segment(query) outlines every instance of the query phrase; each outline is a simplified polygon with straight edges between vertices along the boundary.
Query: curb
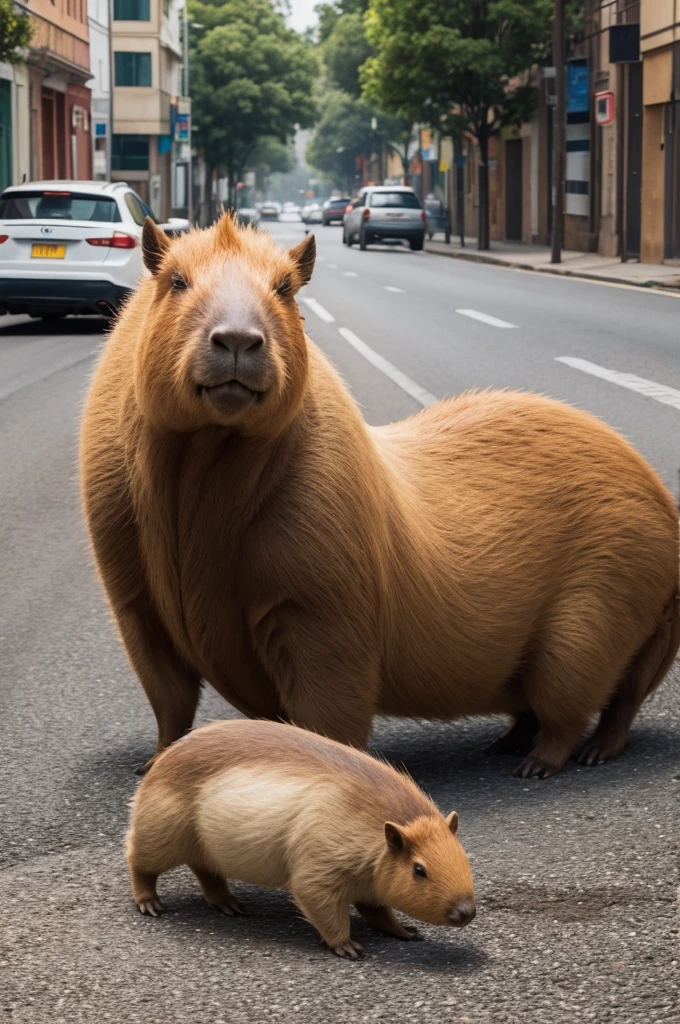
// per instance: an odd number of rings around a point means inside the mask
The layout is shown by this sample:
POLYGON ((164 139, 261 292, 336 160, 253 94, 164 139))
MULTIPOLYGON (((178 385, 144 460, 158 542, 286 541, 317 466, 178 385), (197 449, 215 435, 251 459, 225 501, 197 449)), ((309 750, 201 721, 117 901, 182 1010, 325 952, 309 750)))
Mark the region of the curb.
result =
POLYGON ((550 274, 554 276, 565 277, 591 281, 625 285, 629 287, 664 291, 680 294, 680 284, 669 284, 653 279, 642 281, 632 281, 628 278, 617 276, 565 269, 560 269, 550 266, 537 267, 529 263, 505 260, 497 257, 468 252, 456 251, 446 252, 429 248, 426 243, 425 251, 433 255, 490 265, 539 273, 550 274))

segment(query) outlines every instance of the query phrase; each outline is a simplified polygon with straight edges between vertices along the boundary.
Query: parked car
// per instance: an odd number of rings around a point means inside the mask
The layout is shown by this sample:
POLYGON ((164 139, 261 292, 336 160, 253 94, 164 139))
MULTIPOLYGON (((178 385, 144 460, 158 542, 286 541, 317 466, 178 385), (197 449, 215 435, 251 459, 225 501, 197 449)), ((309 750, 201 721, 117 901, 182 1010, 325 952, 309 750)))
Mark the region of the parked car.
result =
POLYGON ((322 223, 323 219, 323 211, 321 205, 317 203, 312 203, 302 208, 302 219, 305 224, 318 223, 322 223))
POLYGON ((283 208, 282 213, 286 215, 295 216, 300 216, 301 210, 300 206, 292 202, 287 202, 283 204, 283 208))
MULTIPOLYGON (((117 309, 136 286, 144 270, 140 245, 144 220, 148 216, 155 220, 154 214, 127 183, 40 181, 7 188, 0 194, 0 313, 25 314, 46 319, 57 319, 69 314, 109 313, 117 309)), ((190 228, 187 220, 174 218, 160 226, 172 236, 190 228)))
POLYGON ((412 250, 419 251, 423 249, 426 224, 426 214, 413 190, 407 187, 393 186, 372 186, 362 189, 360 195, 348 206, 344 217, 343 242, 350 246, 357 241, 362 251, 372 242, 390 239, 397 239, 408 241, 412 250))
POLYGON ((281 209, 278 203, 271 201, 266 201, 261 204, 260 211, 261 219, 278 220, 281 209))
POLYGON ((340 197, 327 200, 323 205, 322 225, 327 226, 333 223, 342 223, 346 207, 350 201, 349 197, 340 197))
POLYGON ((244 226, 249 225, 256 229, 259 225, 261 213, 256 207, 242 207, 237 210, 237 220, 239 225, 244 226))

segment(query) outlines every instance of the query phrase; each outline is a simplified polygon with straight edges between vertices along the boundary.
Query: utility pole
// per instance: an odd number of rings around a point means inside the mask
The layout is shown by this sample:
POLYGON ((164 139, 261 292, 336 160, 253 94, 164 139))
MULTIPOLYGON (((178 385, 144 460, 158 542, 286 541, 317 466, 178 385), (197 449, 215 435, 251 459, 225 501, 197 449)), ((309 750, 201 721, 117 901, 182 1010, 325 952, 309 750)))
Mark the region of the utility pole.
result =
POLYGON ((563 243, 565 179, 566 121, 565 33, 565 0, 555 0, 552 46, 556 80, 556 102, 554 122, 553 193, 552 244, 551 263, 560 263, 563 243))

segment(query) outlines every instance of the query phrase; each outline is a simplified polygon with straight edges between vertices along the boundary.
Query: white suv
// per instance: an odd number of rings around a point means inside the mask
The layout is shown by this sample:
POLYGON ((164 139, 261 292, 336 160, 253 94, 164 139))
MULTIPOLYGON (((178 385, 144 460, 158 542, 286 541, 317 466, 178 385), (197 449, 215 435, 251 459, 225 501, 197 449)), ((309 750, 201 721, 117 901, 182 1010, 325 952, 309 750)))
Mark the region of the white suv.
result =
MULTIPOLYGON (((154 215, 129 185, 122 183, 43 181, 6 188, 0 196, 0 313, 23 314, 54 320, 69 314, 109 313, 118 308, 129 293, 134 290, 143 272, 143 265, 140 246, 144 219, 154 215)), ((188 220, 174 219, 160 226, 171 235, 189 229, 188 220)))

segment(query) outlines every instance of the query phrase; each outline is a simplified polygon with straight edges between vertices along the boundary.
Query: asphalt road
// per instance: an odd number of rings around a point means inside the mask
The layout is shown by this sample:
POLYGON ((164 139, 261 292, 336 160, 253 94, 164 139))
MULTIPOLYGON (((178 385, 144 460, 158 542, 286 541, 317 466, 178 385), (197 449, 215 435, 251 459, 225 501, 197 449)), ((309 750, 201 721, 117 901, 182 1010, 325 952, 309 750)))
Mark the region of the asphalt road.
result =
MULTIPOLYGON (((132 769, 148 756, 156 739, 154 717, 123 655, 90 562, 78 498, 75 444, 80 408, 94 358, 105 337, 99 320, 70 320, 54 325, 0 318, 0 665, 0 1019, 20 1024, 74 1022, 236 1024, 288 1020, 307 1022, 457 1022, 461 1024, 639 1024, 680 1021, 678 879, 680 780, 680 678, 677 668, 639 715, 624 757, 594 770, 571 765, 548 782, 513 779, 514 758, 485 758, 480 749, 500 730, 493 719, 445 725, 384 720, 375 729, 372 749, 407 767, 445 810, 459 810, 461 837, 471 855, 478 896, 478 918, 463 932, 424 927, 425 942, 404 944, 372 933, 357 918, 352 934, 365 945, 366 959, 353 965, 324 951, 285 893, 235 885, 250 914, 234 921, 208 909, 188 871, 177 872, 160 881, 168 912, 160 921, 140 917, 131 901, 122 850, 128 802, 137 781, 132 769)), ((466 263, 394 247, 362 252, 342 248, 339 228, 318 229, 320 262, 300 302, 309 332, 336 363, 372 424, 414 413, 430 393, 438 398, 471 387, 501 386, 538 390, 590 409, 627 435, 675 490, 680 462, 680 298, 466 263), (505 328, 455 311, 462 308, 514 325, 505 328), (589 370, 557 361, 564 357, 585 360, 589 370)), ((199 709, 201 722, 234 713, 210 690, 199 709)), ((280 223, 271 229, 283 246, 303 237, 300 223, 280 223)))

